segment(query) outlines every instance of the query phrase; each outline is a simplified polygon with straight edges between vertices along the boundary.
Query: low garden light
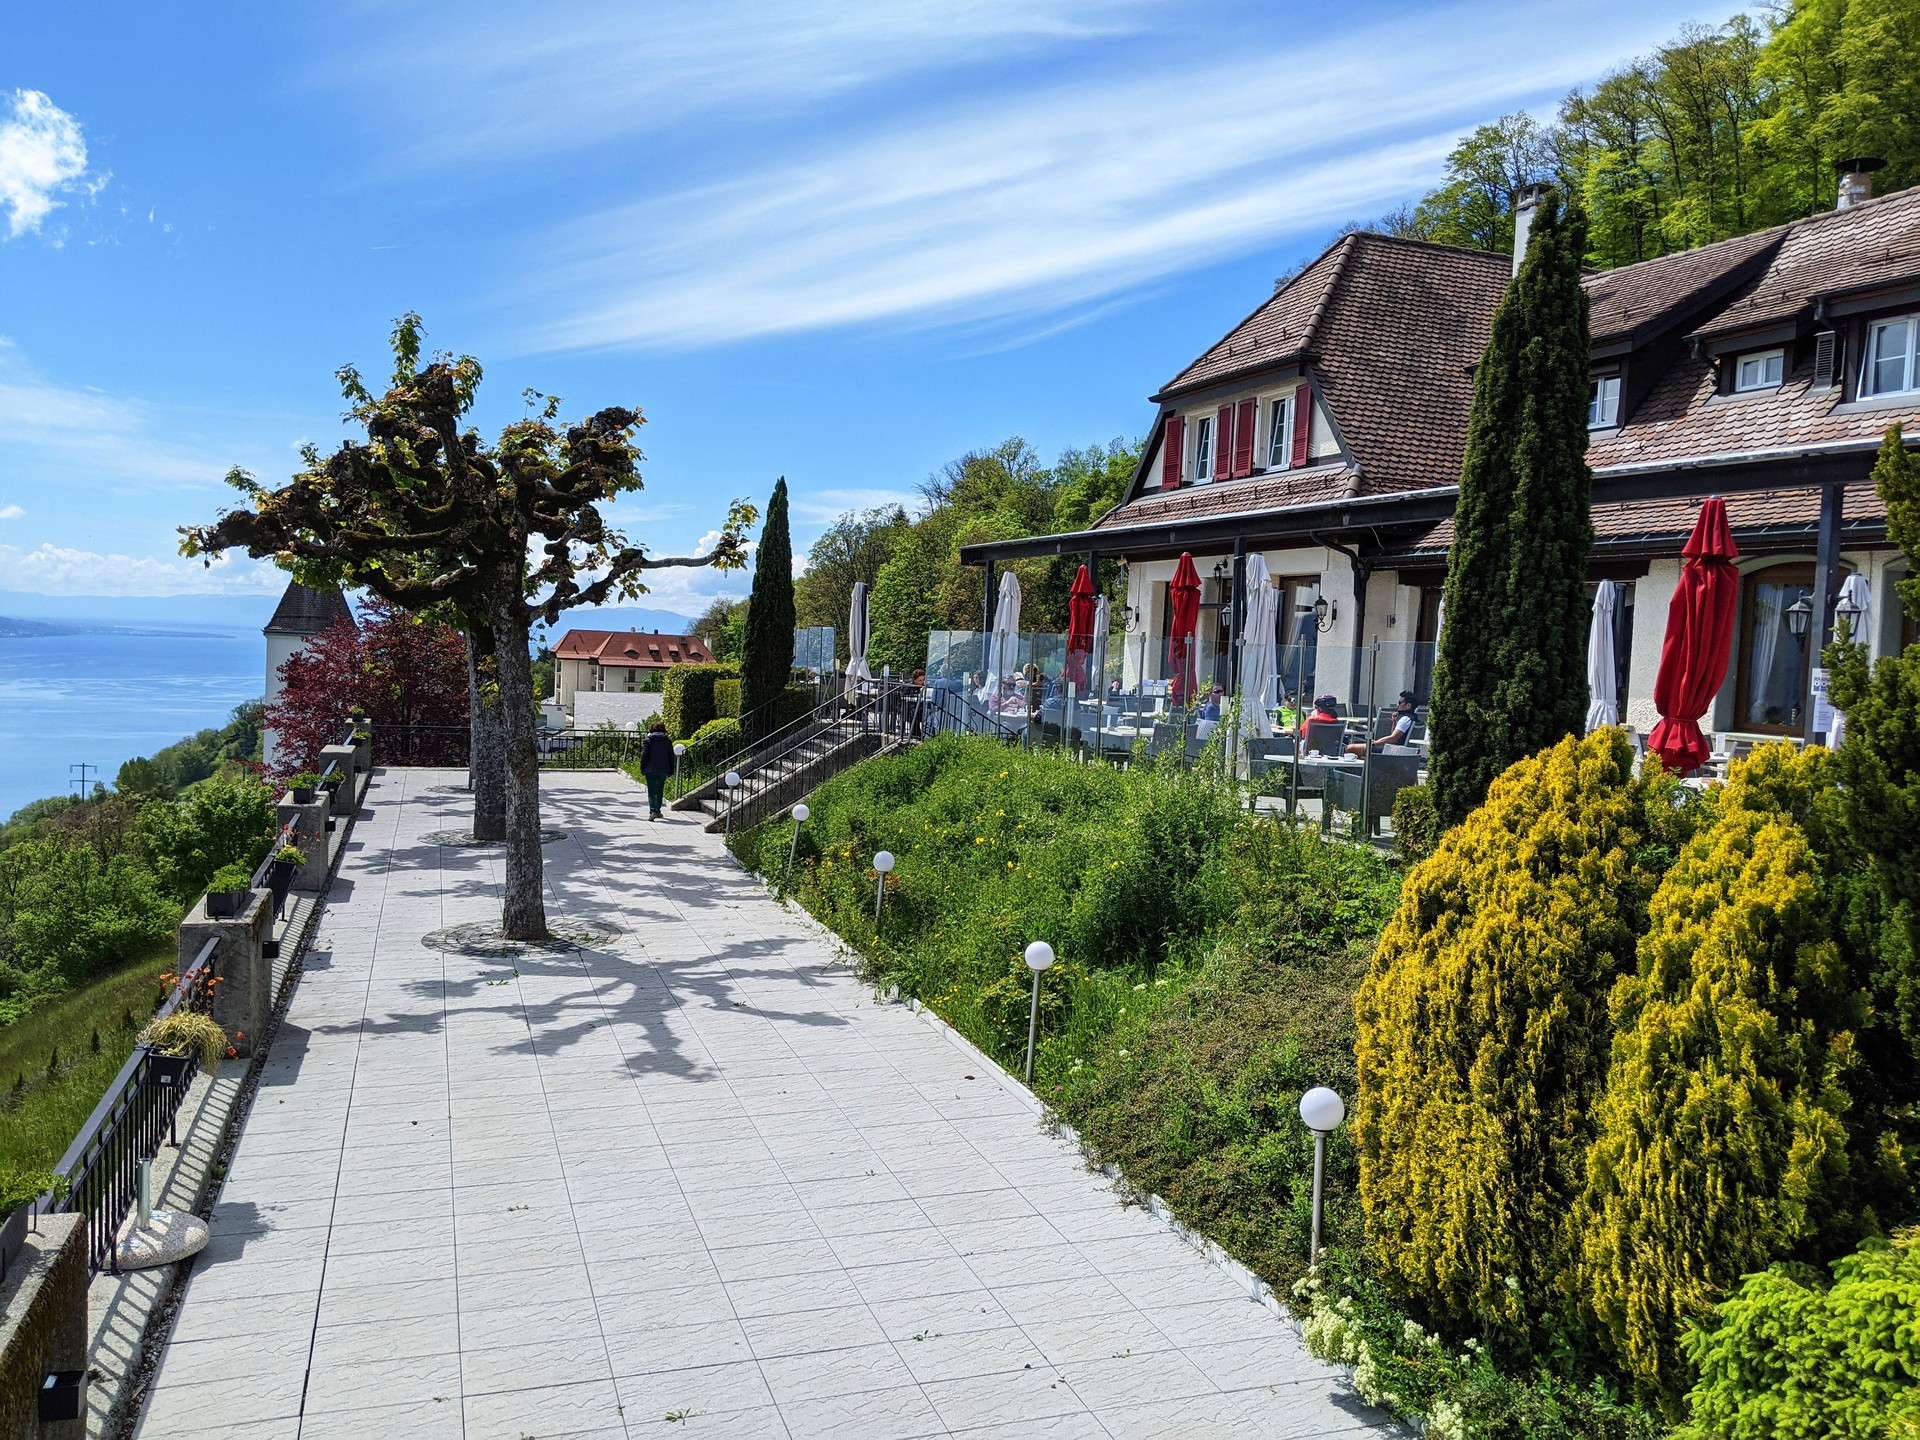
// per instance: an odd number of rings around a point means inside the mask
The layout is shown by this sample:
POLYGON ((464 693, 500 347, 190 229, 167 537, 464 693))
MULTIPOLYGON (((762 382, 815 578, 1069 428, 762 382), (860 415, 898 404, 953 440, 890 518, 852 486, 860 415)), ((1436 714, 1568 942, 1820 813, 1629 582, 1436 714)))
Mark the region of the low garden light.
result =
POLYGON ((741 777, 737 771, 729 770, 722 779, 727 792, 724 831, 730 835, 731 816, 735 805, 735 793, 741 782, 741 777))
POLYGON ((797 844, 800 827, 809 817, 810 811, 808 806, 804 802, 795 804, 792 808, 793 829, 788 864, 789 871, 795 862, 797 855, 797 844))
POLYGON ((1344 1100, 1334 1091, 1325 1087, 1314 1087, 1303 1094, 1299 1104, 1299 1112, 1304 1123, 1314 1135, 1314 1169, 1310 1264, 1317 1264, 1323 1208, 1325 1146, 1327 1137, 1343 1123, 1345 1116, 1344 1100))
POLYGON ((681 774, 683 757, 687 749, 686 742, 676 742, 673 748, 675 759, 675 794, 676 800, 683 792, 681 774))
POLYGON ((1048 942, 1036 940, 1026 947, 1024 959, 1032 974, 1032 993, 1028 1044, 1026 1053, 1025 1080, 1028 1086, 1032 1085, 1034 1056, 1037 1038, 1037 1019, 1041 974, 1055 963, 1055 952, 1048 942))
POLYGON ((895 858, 891 852, 882 849, 874 856, 873 865, 878 877, 876 895, 875 924, 877 929, 881 917, 886 877, 895 867, 895 858))

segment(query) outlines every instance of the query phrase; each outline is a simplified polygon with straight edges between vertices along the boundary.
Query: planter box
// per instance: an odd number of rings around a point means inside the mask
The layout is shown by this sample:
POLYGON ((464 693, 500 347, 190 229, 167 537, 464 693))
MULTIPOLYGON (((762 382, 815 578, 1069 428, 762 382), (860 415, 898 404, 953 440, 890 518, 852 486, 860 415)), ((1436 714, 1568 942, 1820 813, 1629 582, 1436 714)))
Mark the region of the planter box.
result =
POLYGON ((296 786, 291 788, 292 803, 299 805, 312 804, 315 798, 316 786, 296 786))
POLYGON ((206 898, 206 913, 213 918, 232 918, 242 913, 253 893, 250 889, 225 891, 208 891, 206 898))
POLYGON ((0 1282, 4 1280, 23 1247, 28 1230, 29 1212, 31 1207, 30 1203, 11 1211, 0 1225, 0 1282))
POLYGON ((195 1060, 191 1055, 176 1056, 163 1053, 151 1047, 147 1049, 148 1059, 145 1076, 149 1082, 164 1087, 182 1087, 188 1083, 195 1060))
POLYGON ((267 877, 268 886, 274 898, 276 912, 284 905, 298 867, 294 862, 275 859, 269 863, 267 877))

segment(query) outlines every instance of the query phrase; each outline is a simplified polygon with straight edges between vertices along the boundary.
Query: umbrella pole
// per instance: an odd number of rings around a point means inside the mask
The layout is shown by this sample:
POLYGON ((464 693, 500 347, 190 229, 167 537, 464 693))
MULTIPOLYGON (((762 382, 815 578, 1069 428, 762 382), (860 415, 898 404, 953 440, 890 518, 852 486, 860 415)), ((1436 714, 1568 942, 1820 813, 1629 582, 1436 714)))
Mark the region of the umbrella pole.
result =
MULTIPOLYGON (((1362 735, 1363 751, 1363 769, 1360 817, 1364 840, 1370 843, 1372 836, 1372 823, 1369 810, 1371 763, 1373 752, 1371 729, 1374 722, 1370 718, 1362 735)), ((1371 643, 1367 711, 1370 715, 1376 708, 1376 696, 1379 643, 1377 638, 1371 643)))
MULTIPOLYGON (((1300 770, 1300 750, 1305 734, 1303 725, 1296 725, 1292 750, 1292 764, 1288 811, 1290 822, 1298 819, 1297 807, 1300 770)), ((1296 638, 1296 686, 1294 694, 1296 713, 1302 709, 1301 694, 1304 683, 1304 647, 1296 638)))

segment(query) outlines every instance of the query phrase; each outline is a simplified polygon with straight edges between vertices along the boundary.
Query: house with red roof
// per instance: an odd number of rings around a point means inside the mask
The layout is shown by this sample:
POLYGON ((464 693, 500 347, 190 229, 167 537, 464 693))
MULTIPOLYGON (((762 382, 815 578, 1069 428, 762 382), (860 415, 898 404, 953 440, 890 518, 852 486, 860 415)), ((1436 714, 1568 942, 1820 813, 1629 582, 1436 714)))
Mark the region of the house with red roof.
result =
MULTIPOLYGON (((1643 732, 1653 725, 1652 687, 1682 546, 1705 495, 1723 495, 1742 558, 1741 610, 1731 673, 1704 726, 1726 734, 1758 737, 1814 734, 1813 670, 1846 576, 1864 579, 1870 603, 1853 627, 1881 655, 1916 639, 1892 592, 1902 567, 1869 476, 1885 428, 1897 422, 1920 439, 1920 188, 1867 199, 1864 172, 1842 185, 1842 207, 1772 229, 1590 276, 1592 351, 1589 457, 1596 535, 1587 580, 1616 582, 1617 701, 1624 721, 1643 732)), ((1476 366, 1516 258, 1369 233, 1343 235, 1157 391, 1146 453, 1122 502, 1084 532, 964 546, 962 560, 988 568, 1020 557, 1081 554, 1124 562, 1127 683, 1166 674, 1174 565, 1189 552, 1203 580, 1198 642, 1207 677, 1233 688, 1246 557, 1259 553, 1276 588, 1282 689, 1385 704, 1402 687, 1426 701, 1476 366)))
POLYGON ((578 703, 578 696, 641 695, 649 677, 661 675, 674 665, 713 663, 711 651, 698 636, 628 631, 570 630, 555 645, 555 700, 569 728, 591 728, 606 718, 630 725, 655 707, 646 703, 593 700, 583 706, 578 703))

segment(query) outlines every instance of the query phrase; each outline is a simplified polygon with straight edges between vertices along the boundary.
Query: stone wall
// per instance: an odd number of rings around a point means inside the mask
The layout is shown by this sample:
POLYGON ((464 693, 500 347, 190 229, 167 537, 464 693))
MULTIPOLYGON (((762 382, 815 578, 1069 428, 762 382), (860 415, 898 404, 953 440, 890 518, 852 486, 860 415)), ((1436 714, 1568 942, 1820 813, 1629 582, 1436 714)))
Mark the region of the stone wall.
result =
POLYGON ((89 1277, 83 1217, 75 1215, 42 1216, 0 1289, 0 1434, 12 1440, 83 1440, 85 1421, 42 1424, 38 1417, 38 1396, 44 1378, 49 1372, 83 1370, 87 1363, 89 1277))

